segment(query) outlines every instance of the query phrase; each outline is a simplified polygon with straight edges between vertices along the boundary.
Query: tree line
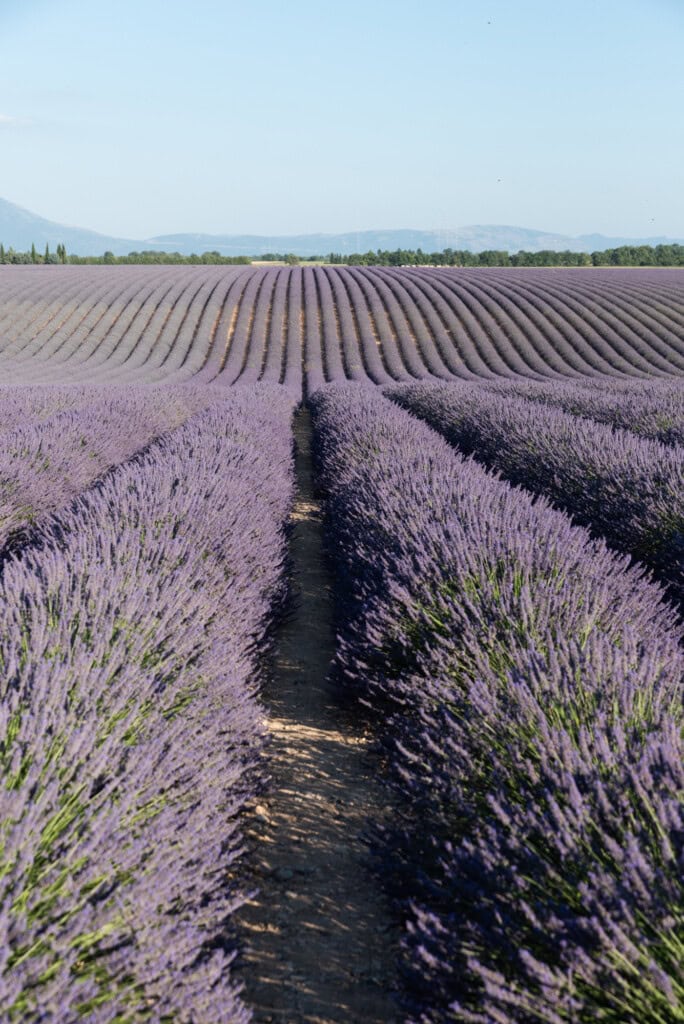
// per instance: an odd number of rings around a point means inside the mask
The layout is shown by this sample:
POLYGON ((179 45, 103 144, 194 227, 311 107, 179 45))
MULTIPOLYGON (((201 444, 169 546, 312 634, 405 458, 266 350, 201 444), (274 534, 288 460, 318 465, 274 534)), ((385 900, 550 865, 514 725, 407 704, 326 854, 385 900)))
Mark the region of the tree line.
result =
POLYGON ((47 244, 42 254, 33 244, 28 252, 19 251, 0 245, 0 264, 108 264, 246 265, 253 261, 285 263, 291 265, 310 262, 343 265, 377 266, 524 267, 581 267, 602 266, 663 267, 684 266, 684 246, 680 244, 624 246, 589 253, 547 250, 532 252, 521 250, 513 254, 503 250, 486 250, 478 253, 447 248, 439 252, 426 253, 421 249, 378 250, 344 255, 337 253, 303 258, 291 253, 266 253, 258 257, 242 256, 226 256, 216 251, 187 255, 175 252, 141 251, 118 257, 108 250, 101 256, 80 256, 67 253, 64 245, 58 245, 53 253, 47 244))
POLYGON ((0 242, 0 264, 64 264, 70 261, 64 245, 57 245, 55 252, 50 252, 49 245, 46 244, 44 253, 39 253, 34 244, 29 251, 18 251, 10 247, 6 249, 0 242))
POLYGON ((246 256, 225 256, 216 251, 188 255, 175 252, 163 252, 151 251, 133 252, 123 256, 115 256, 110 250, 99 256, 81 256, 74 254, 68 254, 64 245, 57 245, 55 252, 51 252, 47 244, 44 253, 39 252, 33 244, 29 251, 23 251, 7 248, 0 244, 0 264, 67 264, 78 265, 101 264, 111 265, 122 264, 150 264, 245 265, 251 263, 251 258, 246 256))
POLYGON ((427 253, 420 250, 380 250, 359 254, 344 255, 331 253, 325 258, 326 262, 337 264, 379 266, 436 266, 472 267, 501 266, 524 267, 656 266, 684 266, 684 246, 678 244, 657 245, 623 246, 590 253, 581 252, 545 250, 534 252, 521 250, 513 254, 503 250, 487 250, 476 253, 465 250, 444 249, 440 252, 427 253))

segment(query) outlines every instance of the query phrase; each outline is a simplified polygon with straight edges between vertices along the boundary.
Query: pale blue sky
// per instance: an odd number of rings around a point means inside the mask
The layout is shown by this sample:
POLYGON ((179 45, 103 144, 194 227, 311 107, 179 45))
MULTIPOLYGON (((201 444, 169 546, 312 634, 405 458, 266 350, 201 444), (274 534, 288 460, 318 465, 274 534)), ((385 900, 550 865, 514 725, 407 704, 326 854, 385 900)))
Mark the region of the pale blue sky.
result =
POLYGON ((284 0, 0 0, 0 196, 56 220, 134 239, 174 231, 284 233, 400 227, 441 228, 477 223, 511 224, 567 233, 684 236, 684 0, 284 0))

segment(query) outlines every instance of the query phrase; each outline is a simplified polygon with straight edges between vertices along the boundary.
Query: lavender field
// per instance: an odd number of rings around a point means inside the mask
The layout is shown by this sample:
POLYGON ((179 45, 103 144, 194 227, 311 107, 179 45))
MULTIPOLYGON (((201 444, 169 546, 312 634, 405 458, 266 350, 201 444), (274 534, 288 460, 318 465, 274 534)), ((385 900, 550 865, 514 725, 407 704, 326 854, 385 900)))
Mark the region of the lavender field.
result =
POLYGON ((0 731, 1 789, 0 1022, 122 1022, 349 1024, 682 1024, 684 1020, 684 814, 682 602, 684 598, 684 271, 661 269, 404 269, 345 267, 4 266, 0 268, 0 731))
POLYGON ((277 268, 237 267, 2 267, 0 310, 1 368, 4 383, 134 384, 149 383, 281 383, 299 393, 339 379, 384 384, 427 377, 463 379, 629 377, 670 379, 684 373, 682 271, 677 269, 482 269, 470 270, 339 267, 277 268))

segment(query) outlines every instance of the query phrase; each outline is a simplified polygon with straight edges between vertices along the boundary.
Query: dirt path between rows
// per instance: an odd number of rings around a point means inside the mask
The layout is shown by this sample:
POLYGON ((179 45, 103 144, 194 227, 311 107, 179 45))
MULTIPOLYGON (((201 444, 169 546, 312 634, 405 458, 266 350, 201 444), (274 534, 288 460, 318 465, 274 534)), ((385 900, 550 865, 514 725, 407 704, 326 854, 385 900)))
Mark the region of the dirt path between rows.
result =
POLYGON ((252 863, 260 893, 237 916, 247 947, 238 976, 245 982, 244 999, 253 1008, 256 1024, 388 1024, 396 1020, 395 989, 396 936, 385 900, 367 869, 365 848, 359 836, 368 818, 379 819, 388 813, 385 794, 377 779, 377 765, 369 748, 369 737, 340 710, 326 686, 326 673, 334 650, 330 582, 323 555, 321 515, 313 494, 310 449, 311 426, 307 410, 296 416, 298 495, 293 517, 294 608, 277 639, 273 680, 263 698, 270 713, 272 787, 257 809, 256 823, 249 836, 251 849, 243 863, 252 863))

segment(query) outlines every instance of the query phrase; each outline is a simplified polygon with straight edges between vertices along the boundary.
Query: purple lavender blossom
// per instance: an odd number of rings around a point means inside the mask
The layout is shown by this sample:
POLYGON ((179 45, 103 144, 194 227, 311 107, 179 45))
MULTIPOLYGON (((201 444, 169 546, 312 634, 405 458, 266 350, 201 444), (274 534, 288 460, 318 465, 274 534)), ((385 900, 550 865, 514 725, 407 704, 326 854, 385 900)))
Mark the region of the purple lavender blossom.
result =
POLYGON ((518 398, 509 398, 466 384, 427 382, 387 388, 387 394, 440 432, 463 453, 470 454, 511 482, 544 496, 619 551, 628 552, 668 583, 673 596, 680 601, 684 595, 684 449, 671 447, 537 403, 518 398))
POLYGON ((338 582, 339 645, 334 674, 342 687, 360 696, 374 715, 386 753, 398 813, 394 827, 375 831, 378 863, 405 916, 404 966, 408 1020, 425 1024, 452 1022, 660 1024, 676 1020, 683 993, 681 946, 684 853, 681 630, 659 587, 564 516, 459 457, 436 433, 369 389, 333 384, 312 397, 320 474, 327 496, 327 531, 338 582))
POLYGON ((153 444, 145 454, 121 466, 40 528, 31 545, 6 562, 0 584, 0 656, 4 670, 1 721, 3 860, 1 911, 0 1016, 6 1020, 72 1022, 123 1019, 237 1024, 251 1019, 229 970, 236 948, 229 929, 230 916, 246 897, 235 866, 242 849, 240 815, 259 785, 263 724, 257 697, 260 674, 259 649, 284 590, 285 522, 292 498, 291 397, 282 389, 261 385, 224 392, 222 400, 153 444))

